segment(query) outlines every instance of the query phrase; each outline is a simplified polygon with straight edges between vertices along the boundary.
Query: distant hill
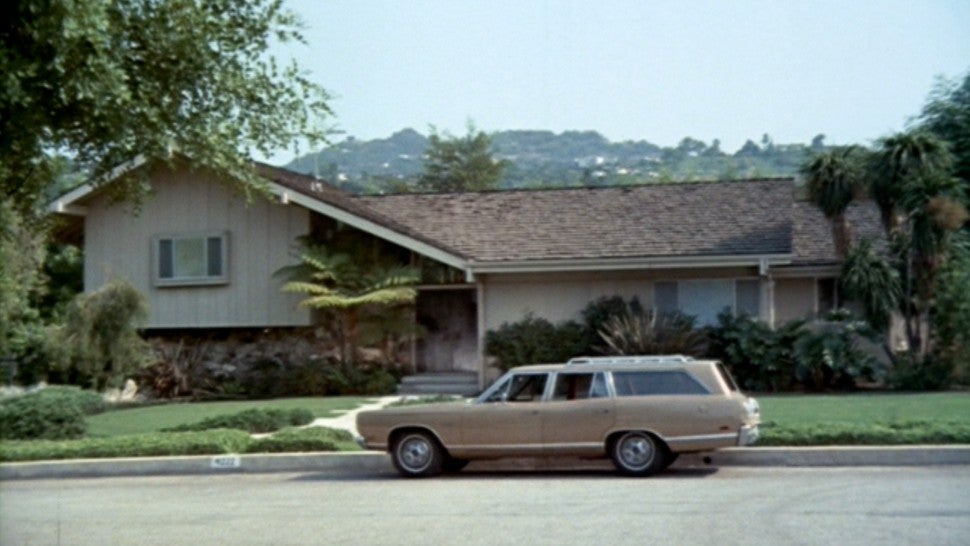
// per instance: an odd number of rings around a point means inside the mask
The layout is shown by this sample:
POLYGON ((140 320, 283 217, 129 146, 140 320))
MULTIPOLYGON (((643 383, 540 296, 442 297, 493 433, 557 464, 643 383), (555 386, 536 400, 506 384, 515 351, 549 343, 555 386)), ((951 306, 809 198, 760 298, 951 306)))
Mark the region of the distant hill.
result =
MULTIPOLYGON (((494 155, 510 162, 501 184, 506 188, 616 185, 697 180, 793 176, 811 151, 825 150, 824 135, 818 135, 808 144, 775 144, 768 135, 763 135, 760 145, 751 140, 732 154, 723 152, 717 139, 709 144, 689 137, 684 139, 675 147, 661 147, 644 140, 611 142, 595 131, 568 131, 558 134, 548 131, 511 130, 495 132, 492 136, 494 155)), ((386 138, 364 141, 349 137, 343 141, 296 159, 286 166, 291 170, 315 176, 357 193, 379 193, 410 185, 422 172, 422 156, 428 145, 428 137, 408 127, 386 138)))

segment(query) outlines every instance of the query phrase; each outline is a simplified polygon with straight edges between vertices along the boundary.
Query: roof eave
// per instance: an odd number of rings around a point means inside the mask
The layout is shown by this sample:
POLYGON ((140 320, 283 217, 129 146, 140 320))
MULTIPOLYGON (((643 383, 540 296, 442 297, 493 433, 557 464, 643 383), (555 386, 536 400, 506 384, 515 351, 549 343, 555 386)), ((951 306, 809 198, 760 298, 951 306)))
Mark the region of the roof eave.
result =
POLYGON ((711 268, 736 267, 758 267, 762 275, 768 267, 790 264, 792 255, 785 253, 776 254, 734 255, 655 256, 651 257, 619 258, 564 259, 482 262, 474 261, 470 262, 468 269, 474 274, 533 273, 555 272, 610 271, 658 269, 711 268))
POLYGON ((331 218, 365 232, 393 243, 427 257, 468 273, 468 261, 463 257, 443 250, 425 242, 391 229, 378 223, 284 186, 276 182, 268 181, 269 190, 280 199, 281 203, 293 203, 331 218))

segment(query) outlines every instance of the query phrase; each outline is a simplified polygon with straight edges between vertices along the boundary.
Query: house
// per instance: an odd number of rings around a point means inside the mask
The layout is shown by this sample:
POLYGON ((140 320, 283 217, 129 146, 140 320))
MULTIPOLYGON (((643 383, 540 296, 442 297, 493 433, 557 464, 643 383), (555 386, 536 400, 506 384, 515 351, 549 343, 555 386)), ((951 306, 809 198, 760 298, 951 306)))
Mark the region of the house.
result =
MULTIPOLYGON (((486 332, 530 313, 555 321, 573 318, 591 301, 603 296, 638 297, 644 304, 660 310, 680 309, 709 325, 723 309, 758 317, 771 324, 820 314, 838 304, 834 281, 838 271, 829 221, 811 205, 796 200, 792 178, 619 187, 376 196, 356 197, 319 180, 267 165, 257 165, 272 197, 250 203, 212 175, 181 168, 171 169, 134 162, 128 169, 148 169, 152 191, 138 210, 112 202, 101 186, 84 185, 52 203, 52 210, 67 217, 85 248, 84 290, 95 290, 112 277, 124 278, 149 297, 148 331, 208 329, 285 329, 312 326, 312 313, 297 307, 299 296, 282 293, 274 271, 295 261, 294 244, 298 237, 322 229, 355 229, 379 239, 425 272, 417 303, 417 314, 429 333, 413 346, 410 366, 415 373, 470 373, 479 387, 495 372, 487 367, 483 343, 486 332)), ((856 206, 849 212, 857 226, 878 226, 878 215, 873 207, 856 206)))

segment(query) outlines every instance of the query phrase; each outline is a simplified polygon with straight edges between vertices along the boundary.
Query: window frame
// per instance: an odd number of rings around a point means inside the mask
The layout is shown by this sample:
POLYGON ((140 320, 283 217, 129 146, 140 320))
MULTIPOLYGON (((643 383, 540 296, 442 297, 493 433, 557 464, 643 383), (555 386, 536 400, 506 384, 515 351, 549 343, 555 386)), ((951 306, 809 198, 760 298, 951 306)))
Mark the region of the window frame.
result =
POLYGON ((753 283, 756 288, 753 293, 757 295, 757 308, 758 312, 754 315, 748 315, 753 318, 761 319, 760 313, 763 306, 763 295, 760 277, 742 276, 740 277, 705 278, 674 279, 670 278, 656 279, 652 284, 652 307, 654 312, 668 312, 668 300, 671 293, 665 293, 661 298, 665 304, 662 309, 658 302, 658 284, 662 292, 667 292, 673 289, 673 298, 677 312, 684 312, 682 308, 681 291, 684 284, 699 283, 709 281, 731 281, 731 303, 730 310, 733 316, 739 316, 739 296, 743 290, 739 287, 739 283, 753 283))
POLYGON ((153 286, 161 288, 172 287, 207 286, 224 285, 229 283, 229 231, 197 231, 195 232, 165 233, 156 234, 152 238, 151 259, 152 277, 153 286), (176 255, 174 250, 178 241, 193 241, 202 240, 204 244, 205 268, 207 274, 202 276, 175 276, 176 264, 176 255), (210 239, 219 239, 220 243, 219 253, 221 270, 219 275, 209 275, 211 254, 209 246, 210 239), (166 241, 170 242, 172 247, 170 267, 173 277, 162 277, 162 244, 166 241))

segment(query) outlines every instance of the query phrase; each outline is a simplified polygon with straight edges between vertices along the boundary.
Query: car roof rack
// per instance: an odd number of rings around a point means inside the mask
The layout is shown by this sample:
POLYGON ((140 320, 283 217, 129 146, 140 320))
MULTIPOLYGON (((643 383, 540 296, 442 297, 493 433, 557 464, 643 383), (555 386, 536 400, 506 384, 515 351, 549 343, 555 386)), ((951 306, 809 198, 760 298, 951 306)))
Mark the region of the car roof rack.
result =
POLYGON ((582 365, 595 364, 618 365, 657 364, 682 363, 689 362, 694 360, 691 356, 676 354, 674 355, 647 355, 625 356, 595 357, 578 357, 570 359, 566 364, 569 365, 582 365))

